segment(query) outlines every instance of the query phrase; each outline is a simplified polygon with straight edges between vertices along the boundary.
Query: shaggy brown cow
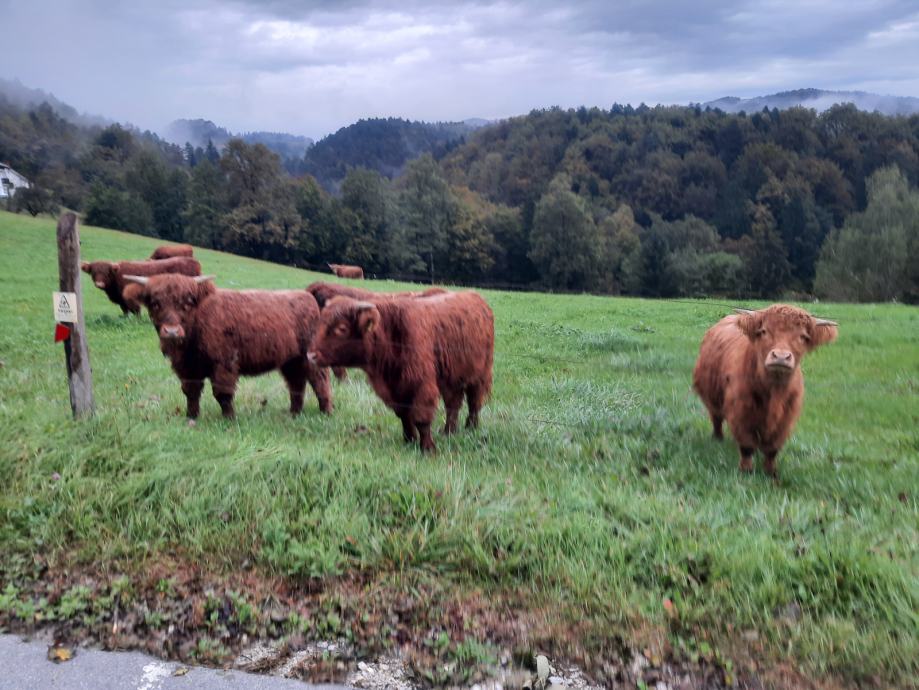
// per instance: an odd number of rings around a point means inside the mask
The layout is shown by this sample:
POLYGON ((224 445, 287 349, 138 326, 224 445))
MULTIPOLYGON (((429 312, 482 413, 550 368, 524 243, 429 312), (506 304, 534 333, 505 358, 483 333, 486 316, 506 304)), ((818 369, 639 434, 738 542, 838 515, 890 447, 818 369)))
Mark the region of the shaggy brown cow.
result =
POLYGON ((342 296, 360 300, 388 299, 408 297, 427 297, 448 292, 442 288, 429 288, 422 291, 376 292, 362 288, 320 281, 311 284, 306 288, 316 299, 321 309, 333 298, 342 296))
POLYGON ((308 380, 316 395, 321 412, 331 412, 332 403, 328 372, 307 361, 307 348, 314 334, 319 316, 319 309, 312 295, 304 291, 229 290, 216 288, 211 281, 213 276, 190 277, 166 274, 147 277, 130 275, 129 280, 144 286, 141 296, 159 336, 161 351, 170 359, 187 400, 187 416, 193 420, 199 415, 199 402, 205 379, 210 378, 213 393, 225 417, 234 418, 233 399, 239 377, 259 375, 279 368, 289 388, 291 413, 295 415, 302 411, 305 385, 308 380))
POLYGON ((198 261, 190 257, 176 257, 171 259, 140 261, 128 261, 114 262, 106 261, 82 262, 81 267, 83 271, 91 275, 95 286, 104 291, 111 301, 121 307, 123 313, 139 314, 141 307, 138 288, 125 280, 124 275, 134 275, 147 276, 166 273, 174 273, 190 276, 200 276, 201 267, 198 261))
POLYGON ((184 256, 190 257, 193 256, 193 247, 188 244, 178 244, 176 245, 163 245, 156 248, 149 258, 152 260, 159 260, 184 256))
POLYGON ((364 274, 362 268, 358 266, 351 265, 333 264, 327 264, 335 275, 342 278, 359 279, 364 279, 364 274))
POLYGON ((753 471, 753 452, 758 448, 765 456, 764 469, 768 475, 776 476, 776 457, 791 432, 803 406, 804 384, 800 363, 805 354, 837 337, 837 323, 815 318, 803 310, 789 305, 773 305, 760 311, 738 310, 738 314, 725 317, 709 330, 703 339, 693 376, 693 386, 709 411, 715 439, 723 439, 722 424, 726 420, 739 447, 741 472, 753 471))
POLYGON ((309 359, 319 366, 362 367, 375 391, 402 421, 405 441, 412 442, 419 438, 422 451, 437 450, 430 433, 441 395, 446 407, 445 434, 456 430, 459 411, 465 394, 469 409, 466 427, 477 427, 480 410, 491 391, 494 344, 494 315, 485 301, 474 291, 437 295, 422 299, 391 299, 372 302, 340 297, 331 300, 322 312, 319 327, 310 348, 309 359))
MULTIPOLYGON (((326 303, 335 297, 343 296, 361 300, 387 299, 405 297, 425 297, 433 295, 446 293, 446 289, 438 288, 431 288, 418 292, 407 291, 403 292, 374 292, 369 290, 333 283, 319 281, 311 284, 306 288, 315 298, 321 310, 325 307, 326 303)), ((348 377, 346 368, 335 366, 332 370, 337 379, 344 380, 348 377)))

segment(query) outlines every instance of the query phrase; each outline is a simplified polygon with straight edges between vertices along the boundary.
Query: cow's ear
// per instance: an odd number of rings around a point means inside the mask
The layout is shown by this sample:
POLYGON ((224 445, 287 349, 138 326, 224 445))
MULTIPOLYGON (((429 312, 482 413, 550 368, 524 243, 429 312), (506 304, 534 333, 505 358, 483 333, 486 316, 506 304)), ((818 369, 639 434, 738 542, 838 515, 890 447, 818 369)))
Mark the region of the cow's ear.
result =
POLYGON ((834 322, 823 319, 816 319, 812 331, 810 346, 813 349, 822 345, 835 341, 838 335, 838 325, 834 322))
POLYGON ((91 266, 89 262, 85 261, 81 262, 81 269, 82 271, 87 273, 91 273, 91 266))
POLYGON ((361 302, 356 305, 357 313, 357 320, 358 330, 363 334, 371 333, 378 324, 381 317, 378 310, 373 304, 365 302, 361 302))
POLYGON ((735 322, 740 330, 751 340, 755 339, 761 328, 762 322, 762 316, 758 312, 750 310, 745 310, 737 309, 736 321, 735 322))

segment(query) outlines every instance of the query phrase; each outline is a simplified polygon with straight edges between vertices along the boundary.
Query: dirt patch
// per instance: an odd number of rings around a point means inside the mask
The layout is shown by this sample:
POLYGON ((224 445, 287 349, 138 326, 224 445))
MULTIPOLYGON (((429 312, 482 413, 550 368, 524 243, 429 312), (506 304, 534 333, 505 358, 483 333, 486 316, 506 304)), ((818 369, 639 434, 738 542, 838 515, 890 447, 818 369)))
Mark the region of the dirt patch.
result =
POLYGON ((129 576, 90 568, 49 568, 39 559, 0 572, 0 630, 22 633, 47 632, 55 642, 98 645, 106 649, 139 649, 163 658, 363 688, 409 688, 439 686, 491 688, 540 687, 575 688, 644 686, 661 690, 735 687, 746 688, 785 687, 825 689, 844 687, 833 682, 813 682, 790 667, 765 664, 752 658, 748 644, 740 654, 723 653, 687 658, 668 644, 667 630, 632 628, 626 642, 616 628, 584 623, 575 611, 555 611, 537 607, 519 597, 445 587, 420 579, 356 576, 319 582, 261 576, 252 570, 228 576, 214 576, 184 562, 159 563, 129 576), (551 661, 551 672, 541 680, 534 659, 542 653, 551 661))

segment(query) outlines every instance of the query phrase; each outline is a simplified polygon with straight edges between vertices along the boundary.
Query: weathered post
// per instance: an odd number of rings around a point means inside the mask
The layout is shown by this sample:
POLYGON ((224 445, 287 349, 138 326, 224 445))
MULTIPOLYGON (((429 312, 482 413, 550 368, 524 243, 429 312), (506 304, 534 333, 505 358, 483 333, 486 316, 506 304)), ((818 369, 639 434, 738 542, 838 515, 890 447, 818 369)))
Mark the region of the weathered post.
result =
POLYGON ((80 253, 78 223, 76 215, 68 211, 60 217, 57 228, 57 235, 60 287, 61 293, 73 293, 75 297, 76 320, 70 324, 70 335, 64 340, 65 356, 69 383, 70 398, 74 419, 92 414, 94 407, 91 370, 86 335, 80 275, 80 253))

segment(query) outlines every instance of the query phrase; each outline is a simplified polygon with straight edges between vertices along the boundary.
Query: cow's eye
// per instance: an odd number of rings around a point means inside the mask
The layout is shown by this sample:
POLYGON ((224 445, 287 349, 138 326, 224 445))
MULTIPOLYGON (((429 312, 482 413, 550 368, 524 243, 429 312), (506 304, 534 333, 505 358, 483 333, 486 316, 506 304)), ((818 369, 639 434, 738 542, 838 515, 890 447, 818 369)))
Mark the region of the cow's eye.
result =
POLYGON ((764 337, 767 333, 767 332, 765 328, 761 328, 756 331, 756 336, 759 337, 764 337))
POLYGON ((335 335, 339 336, 343 336, 347 335, 348 331, 348 327, 343 323, 339 323, 334 330, 335 335))
POLYGON ((805 333, 801 335, 801 339, 804 343, 808 343, 811 341, 811 337, 807 334, 805 333))

